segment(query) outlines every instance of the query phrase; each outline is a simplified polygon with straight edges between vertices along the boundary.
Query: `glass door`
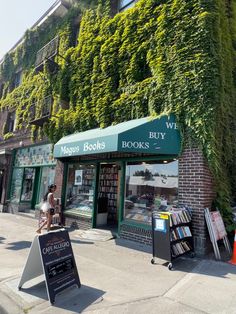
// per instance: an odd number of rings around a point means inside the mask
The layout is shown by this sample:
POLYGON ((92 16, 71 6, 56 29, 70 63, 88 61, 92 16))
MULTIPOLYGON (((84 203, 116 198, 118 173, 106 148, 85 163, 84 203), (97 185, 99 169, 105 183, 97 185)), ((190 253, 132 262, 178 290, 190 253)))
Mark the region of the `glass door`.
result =
POLYGON ((34 184, 35 178, 35 168, 25 168, 23 179, 22 190, 21 197, 21 201, 26 202, 30 202, 32 201, 34 184))
POLYGON ((102 163, 100 169, 100 174, 98 191, 97 214, 97 226, 102 225, 111 226, 117 229, 118 223, 118 207, 119 185, 119 168, 118 164, 110 164, 102 163))
POLYGON ((51 166, 47 167, 43 167, 41 171, 41 176, 39 186, 39 191, 37 201, 38 203, 42 202, 45 195, 48 190, 48 186, 52 184, 54 184, 55 174, 55 166, 51 166))

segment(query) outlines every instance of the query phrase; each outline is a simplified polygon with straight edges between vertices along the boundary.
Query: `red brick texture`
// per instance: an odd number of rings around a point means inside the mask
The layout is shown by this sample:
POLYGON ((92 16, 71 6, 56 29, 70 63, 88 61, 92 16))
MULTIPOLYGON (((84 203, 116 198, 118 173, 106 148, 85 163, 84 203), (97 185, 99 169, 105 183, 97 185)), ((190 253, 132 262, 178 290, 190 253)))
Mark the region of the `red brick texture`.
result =
POLYGON ((208 234, 205 221, 204 214, 204 208, 211 207, 212 202, 215 196, 213 179, 206 161, 203 156, 202 152, 197 148, 186 148, 183 152, 182 156, 179 160, 179 204, 186 205, 193 209, 192 224, 192 228, 194 239, 195 250, 198 255, 202 255, 207 253, 209 244, 208 234))
POLYGON ((64 167, 63 163, 58 160, 56 165, 55 174, 55 178, 54 182, 57 186, 57 189, 54 194, 56 198, 61 198, 62 192, 62 185, 63 179, 64 167))

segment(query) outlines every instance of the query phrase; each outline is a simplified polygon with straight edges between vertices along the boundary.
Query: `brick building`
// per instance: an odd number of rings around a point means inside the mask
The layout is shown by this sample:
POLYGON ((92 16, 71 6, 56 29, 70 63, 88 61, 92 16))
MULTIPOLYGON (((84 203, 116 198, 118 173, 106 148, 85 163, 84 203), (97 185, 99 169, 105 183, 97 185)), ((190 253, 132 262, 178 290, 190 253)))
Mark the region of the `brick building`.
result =
MULTIPOLYGON (((32 86, 35 79, 40 80, 45 90, 38 88, 37 92, 42 94, 37 98, 28 85, 30 101, 18 112, 18 104, 12 105, 7 97, 21 88, 23 67, 18 65, 10 83, 3 75, 0 80, 1 104, 0 135, 2 140, 0 144, 0 199, 2 209, 14 212, 35 210, 42 199, 48 184, 55 182, 58 188, 56 197, 60 198, 66 225, 74 224, 80 228, 103 227, 115 227, 119 236, 151 245, 151 212, 161 206, 185 205, 192 209, 192 226, 196 253, 202 254, 206 253, 209 242, 204 216, 204 208, 210 207, 215 197, 215 183, 206 159, 200 148, 187 146, 181 151, 181 140, 174 114, 162 115, 160 119, 146 117, 152 114, 147 111, 139 117, 124 118, 112 125, 113 121, 108 119, 111 125, 101 128, 97 121, 83 128, 76 122, 68 133, 81 132, 66 136, 62 131, 60 140, 52 141, 54 129, 63 129, 66 120, 60 120, 64 110, 70 118, 71 110, 77 106, 72 94, 73 90, 68 91, 66 83, 72 80, 70 76, 63 77, 65 70, 69 66, 68 55, 73 48, 78 46, 78 33, 80 29, 81 11, 74 16, 70 28, 59 25, 33 56, 29 54, 34 60, 30 68, 35 70, 32 76, 32 86), (49 125, 48 137, 39 133, 49 125), (70 35, 70 43, 62 42, 61 38, 70 35), (66 30, 66 36, 60 34, 60 29, 66 30), (33 143, 31 136, 38 132, 33 143), (22 111, 28 112, 26 117, 22 111), (60 88, 65 83, 66 88, 60 88)), ((43 38, 53 20, 48 17, 66 20, 76 1, 57 1, 31 29, 41 28, 43 38)), ((123 0, 117 1, 111 0, 111 15, 122 14, 135 5, 139 1, 123 0)), ((28 38, 23 37, 9 53, 14 53, 28 38)), ((76 64, 79 54, 71 58, 76 64)), ((8 59, 4 58, 1 62, 3 66, 8 59)), ((95 75, 89 81, 92 85, 95 75)), ((142 53, 139 61, 144 57, 142 53)), ((95 69, 96 62, 92 64, 95 69)))

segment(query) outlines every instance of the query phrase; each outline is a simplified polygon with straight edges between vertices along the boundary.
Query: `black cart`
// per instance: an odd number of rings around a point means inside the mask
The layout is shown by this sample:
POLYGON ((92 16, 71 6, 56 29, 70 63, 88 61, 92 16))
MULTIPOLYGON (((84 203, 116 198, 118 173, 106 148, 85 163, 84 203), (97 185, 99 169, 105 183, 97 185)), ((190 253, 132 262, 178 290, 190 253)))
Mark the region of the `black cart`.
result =
POLYGON ((171 270, 173 269, 172 261, 182 255, 190 253, 191 258, 195 256, 193 249, 193 241, 192 234, 190 228, 191 220, 191 216, 187 210, 184 209, 171 212, 152 212, 152 239, 153 257, 151 261, 152 264, 155 264, 155 258, 159 258, 165 260, 168 264, 168 269, 171 270))

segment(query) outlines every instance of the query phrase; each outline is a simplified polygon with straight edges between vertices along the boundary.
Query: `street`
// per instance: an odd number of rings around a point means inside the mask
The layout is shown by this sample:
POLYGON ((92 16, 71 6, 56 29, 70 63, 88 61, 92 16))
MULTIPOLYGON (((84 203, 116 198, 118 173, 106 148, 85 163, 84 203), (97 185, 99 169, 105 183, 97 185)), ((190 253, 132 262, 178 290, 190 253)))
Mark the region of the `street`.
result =
POLYGON ((80 289, 74 287, 66 290, 56 297, 55 305, 51 306, 48 300, 43 275, 26 283, 20 292, 17 287, 28 255, 31 243, 34 237, 37 224, 37 220, 23 216, 1 213, 0 240, 1 265, 0 270, 0 296, 1 300, 0 313, 9 313, 13 314, 28 313, 32 314, 37 313, 79 313, 83 312, 96 314, 121 313, 213 313, 236 313, 235 287, 236 283, 236 266, 223 262, 217 262, 211 259, 189 258, 183 258, 175 260, 173 271, 169 271, 167 267, 159 263, 154 265, 150 263, 152 257, 151 248, 120 239, 115 239, 104 241, 94 241, 84 240, 79 237, 79 231, 68 229, 82 286, 80 289))

